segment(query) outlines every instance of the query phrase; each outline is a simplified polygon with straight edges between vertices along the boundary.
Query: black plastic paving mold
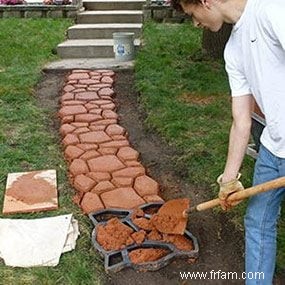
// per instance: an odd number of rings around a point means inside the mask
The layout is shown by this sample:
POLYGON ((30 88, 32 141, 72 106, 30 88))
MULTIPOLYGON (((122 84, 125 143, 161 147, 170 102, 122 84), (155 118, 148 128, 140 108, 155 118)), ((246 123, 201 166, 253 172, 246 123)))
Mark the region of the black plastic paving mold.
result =
MULTIPOLYGON (((186 229, 184 233, 184 237, 193 242, 193 250, 179 250, 174 244, 162 241, 149 240, 145 239, 141 244, 135 244, 128 246, 123 249, 119 250, 106 251, 96 240, 98 225, 105 225, 109 219, 116 217, 124 224, 130 227, 136 232, 140 230, 131 220, 133 210, 109 208, 104 210, 97 211, 89 214, 89 218, 90 218, 95 227, 92 232, 92 241, 93 245, 99 252, 102 257, 104 257, 105 267, 105 272, 117 272, 125 268, 129 267, 139 271, 155 271, 169 264, 174 259, 177 257, 191 258, 196 259, 198 256, 199 248, 197 239, 186 229), (145 249, 143 248, 164 249, 168 253, 156 261, 147 262, 136 264, 131 261, 129 255, 131 251, 138 249, 145 249)), ((138 208, 143 209, 145 218, 150 219, 152 214, 156 213, 163 203, 161 202, 155 202, 142 205, 138 208)))

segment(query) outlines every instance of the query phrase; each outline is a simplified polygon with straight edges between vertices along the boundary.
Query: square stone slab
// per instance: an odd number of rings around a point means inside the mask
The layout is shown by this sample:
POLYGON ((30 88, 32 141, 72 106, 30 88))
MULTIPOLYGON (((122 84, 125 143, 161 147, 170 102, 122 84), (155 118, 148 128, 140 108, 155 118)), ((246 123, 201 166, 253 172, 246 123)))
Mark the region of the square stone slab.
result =
POLYGON ((42 171, 25 172, 17 173, 9 173, 7 178, 6 189, 4 200, 3 209, 3 214, 30 212, 53 210, 58 208, 57 186, 56 179, 56 170, 44 170, 42 171))

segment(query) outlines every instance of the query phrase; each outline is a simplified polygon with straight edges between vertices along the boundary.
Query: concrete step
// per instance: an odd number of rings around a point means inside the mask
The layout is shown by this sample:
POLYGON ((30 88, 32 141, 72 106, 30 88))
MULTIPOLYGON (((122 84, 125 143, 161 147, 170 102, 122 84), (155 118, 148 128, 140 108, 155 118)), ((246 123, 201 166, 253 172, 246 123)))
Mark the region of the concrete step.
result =
MULTIPOLYGON (((113 39, 100 39, 92 40, 88 39, 86 40, 68 40, 58 45, 57 48, 58 55, 62 58, 83 58, 81 57, 88 58, 114 58, 113 45, 113 39)), ((137 50, 140 44, 140 39, 135 39, 134 43, 137 50)))
POLYGON ((96 0, 84 0, 83 2, 83 6, 84 6, 86 10, 142 10, 143 5, 146 4, 146 0, 96 0))
POLYGON ((106 24, 80 24, 72 26, 68 29, 68 39, 98 39, 111 38, 113 37, 113 33, 118 32, 131 32, 135 33, 135 37, 139 37, 141 32, 142 24, 130 23, 118 23, 110 24, 104 23, 106 24))
POLYGON ((142 23, 142 16, 143 12, 139 10, 130 10, 132 11, 124 10, 120 10, 116 11, 111 10, 108 10, 104 11, 85 11, 78 14, 77 19, 77 23, 80 24, 85 24, 106 23, 142 23))

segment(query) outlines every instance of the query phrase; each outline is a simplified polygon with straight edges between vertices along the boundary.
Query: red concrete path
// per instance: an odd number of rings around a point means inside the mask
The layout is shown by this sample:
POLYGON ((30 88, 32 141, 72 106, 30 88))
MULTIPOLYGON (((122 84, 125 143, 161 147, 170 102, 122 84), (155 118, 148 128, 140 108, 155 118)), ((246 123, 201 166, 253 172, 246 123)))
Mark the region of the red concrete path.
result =
POLYGON ((86 213, 110 207, 121 208, 133 208, 148 202, 162 201, 162 197, 158 196, 159 184, 147 175, 145 169, 139 160, 139 153, 130 146, 126 130, 118 124, 118 116, 113 98, 115 94, 113 88, 115 73, 110 70, 74 70, 67 78, 64 86, 59 113, 61 121, 60 133, 62 134, 65 157, 69 164, 70 181, 76 190, 74 200, 82 209, 86 213))

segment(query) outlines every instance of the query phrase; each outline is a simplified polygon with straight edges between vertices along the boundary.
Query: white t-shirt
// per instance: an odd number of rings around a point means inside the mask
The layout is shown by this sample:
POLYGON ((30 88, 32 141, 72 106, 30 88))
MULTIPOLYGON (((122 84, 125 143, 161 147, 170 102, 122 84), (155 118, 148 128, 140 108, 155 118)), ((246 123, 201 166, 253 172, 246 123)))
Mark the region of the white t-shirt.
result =
POLYGON ((225 49, 225 54, 226 68, 229 78, 232 96, 240 96, 252 94, 264 115, 266 120, 266 126, 262 134, 261 139, 262 144, 274 154, 279 157, 285 158, 285 0, 248 0, 245 9, 240 19, 234 26, 230 37, 225 49))

